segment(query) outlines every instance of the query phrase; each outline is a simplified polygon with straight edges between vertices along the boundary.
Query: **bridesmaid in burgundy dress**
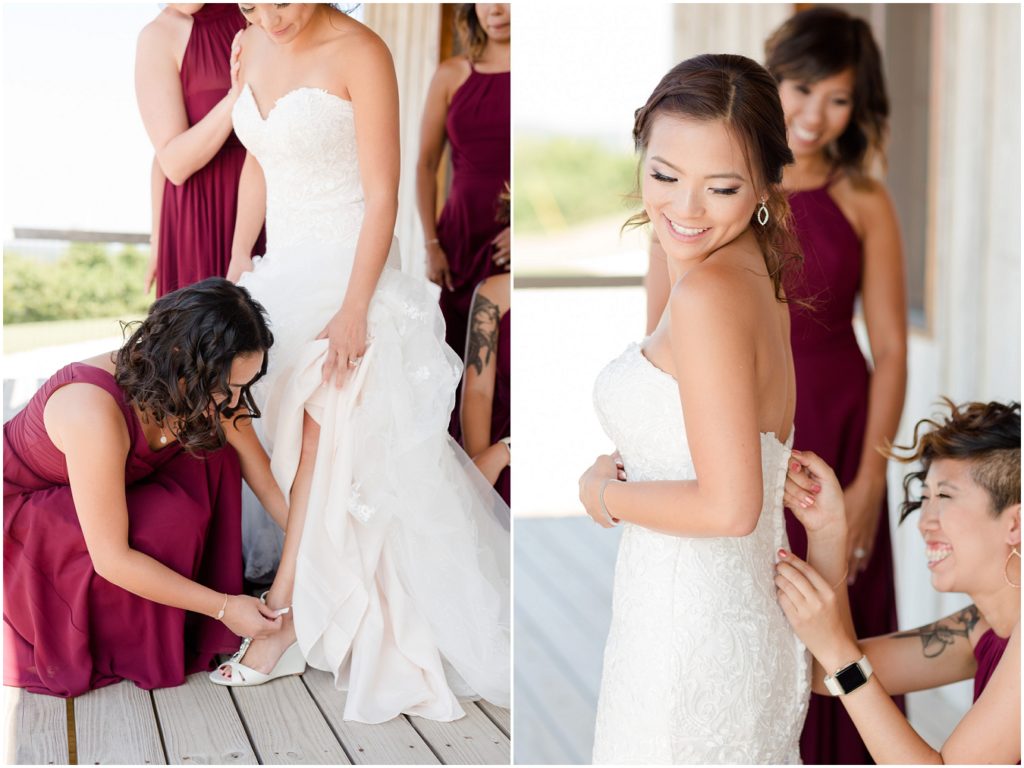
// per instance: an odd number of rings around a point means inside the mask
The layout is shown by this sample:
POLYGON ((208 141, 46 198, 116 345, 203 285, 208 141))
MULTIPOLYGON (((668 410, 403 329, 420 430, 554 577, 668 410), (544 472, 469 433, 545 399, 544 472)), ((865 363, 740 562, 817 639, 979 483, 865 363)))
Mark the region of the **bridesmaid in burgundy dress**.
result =
POLYGON ((156 300, 148 316, 120 351, 66 366, 51 377, 21 412, 4 425, 4 684, 67 698, 126 679, 146 689, 180 685, 188 673, 211 668, 214 655, 235 650, 238 635, 267 636, 281 625, 270 609, 242 591, 240 466, 264 504, 285 505, 248 419, 233 420, 236 414, 255 413, 248 387, 266 370, 265 358, 272 340, 260 307, 243 290, 222 279, 214 278, 156 300))
MULTIPOLYGON (((508 270, 510 246, 510 228, 496 220, 496 202, 510 178, 510 60, 511 28, 509 4, 476 4, 460 5, 458 20, 467 53, 444 61, 432 80, 424 112, 417 175, 417 198, 428 258, 428 277, 442 288, 440 303, 446 322, 446 341, 460 356, 464 355, 469 312, 474 289, 485 277, 508 270), (436 220, 437 202, 436 176, 446 141, 451 146, 452 182, 442 212, 436 220)), ((458 437, 458 404, 452 416, 452 434, 458 437)))
MULTIPOLYGON (((240 89, 231 87, 229 56, 234 36, 247 25, 236 4, 169 4, 139 35, 136 62, 136 94, 143 122, 156 152, 152 171, 153 229, 150 266, 146 280, 147 292, 156 278, 158 297, 211 276, 225 276, 230 260, 240 180, 246 152, 232 131, 231 110, 240 89)), ((264 253, 261 242, 251 252, 264 253)))
MULTIPOLYGON (((830 684, 877 763, 927 764, 946 763, 1003 764, 1019 762, 1021 754, 1020 649, 1021 440, 1019 403, 972 403, 957 407, 948 401, 949 417, 921 420, 915 429, 915 445, 890 451, 891 457, 903 462, 920 462, 921 469, 908 475, 901 520, 917 510, 933 587, 940 592, 966 593, 974 603, 930 625, 858 641, 852 632, 845 583, 830 584, 796 555, 783 554, 777 567, 780 604, 795 630, 814 655, 814 690, 825 695, 830 684), (974 703, 937 752, 913 730, 890 696, 934 688, 974 677, 974 703)), ((831 469, 816 455, 806 452, 793 454, 803 469, 789 472, 785 498, 805 527, 818 561, 841 564, 846 561, 844 492, 831 469)))
MULTIPOLYGON (((851 611, 858 634, 870 637, 897 629, 893 567, 886 497, 886 461, 877 450, 896 434, 905 398, 907 337, 903 263, 898 224, 886 188, 868 176, 873 156, 880 155, 889 112, 880 59, 868 25, 835 8, 819 7, 796 14, 773 34, 767 44, 767 68, 777 78, 795 164, 786 168, 782 186, 789 192, 793 223, 804 257, 803 271, 794 271, 786 287, 791 303, 791 337, 797 381, 795 448, 817 452, 836 472, 844 490, 849 526, 849 571, 851 611), (853 320, 858 294, 871 350, 872 367, 864 360, 854 333, 853 320)), ((813 696, 801 741, 802 759, 807 763, 865 763, 871 758, 844 710, 835 700, 813 696)), ((787 512, 787 531, 793 552, 805 558, 807 543, 802 526, 787 512)))

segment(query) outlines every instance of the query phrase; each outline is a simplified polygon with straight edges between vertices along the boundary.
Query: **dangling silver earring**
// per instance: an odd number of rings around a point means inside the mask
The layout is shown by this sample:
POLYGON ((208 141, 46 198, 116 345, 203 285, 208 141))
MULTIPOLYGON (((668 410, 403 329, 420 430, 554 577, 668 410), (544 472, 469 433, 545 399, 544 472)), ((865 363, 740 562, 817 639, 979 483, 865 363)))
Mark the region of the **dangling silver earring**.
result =
POLYGON ((757 222, 763 227, 769 222, 770 214, 763 198, 757 211, 757 222))

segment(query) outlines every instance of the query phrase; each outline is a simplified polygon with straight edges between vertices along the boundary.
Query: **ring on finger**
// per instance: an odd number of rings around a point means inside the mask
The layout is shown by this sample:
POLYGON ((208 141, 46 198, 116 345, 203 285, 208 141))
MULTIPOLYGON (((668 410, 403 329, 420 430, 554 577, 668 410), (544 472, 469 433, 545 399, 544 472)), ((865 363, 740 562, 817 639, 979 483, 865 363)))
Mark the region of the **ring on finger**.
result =
POLYGON ((861 547, 854 548, 853 555, 859 559, 863 559, 867 556, 867 552, 865 548, 861 547))
POLYGON ((349 368, 354 368, 358 366, 362 359, 362 357, 349 357, 347 361, 349 368))

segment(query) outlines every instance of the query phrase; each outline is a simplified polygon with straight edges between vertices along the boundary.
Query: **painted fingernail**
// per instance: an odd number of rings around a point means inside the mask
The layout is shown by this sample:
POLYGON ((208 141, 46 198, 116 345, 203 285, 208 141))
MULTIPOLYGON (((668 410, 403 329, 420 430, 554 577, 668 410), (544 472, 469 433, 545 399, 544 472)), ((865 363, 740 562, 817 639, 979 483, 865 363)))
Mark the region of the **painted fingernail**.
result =
POLYGON ((816 484, 812 486, 812 488, 813 492, 818 493, 822 490, 822 487, 818 484, 816 484))
POLYGON ((795 472, 799 470, 800 466, 799 462, 795 462, 791 462, 790 467, 791 471, 795 472))
POLYGON ((784 558, 785 558, 789 555, 785 549, 779 548, 778 553, 779 557, 784 558))
POLYGON ((809 506, 813 505, 814 501, 814 499, 813 498, 809 496, 805 496, 803 500, 804 504, 804 506, 809 506))

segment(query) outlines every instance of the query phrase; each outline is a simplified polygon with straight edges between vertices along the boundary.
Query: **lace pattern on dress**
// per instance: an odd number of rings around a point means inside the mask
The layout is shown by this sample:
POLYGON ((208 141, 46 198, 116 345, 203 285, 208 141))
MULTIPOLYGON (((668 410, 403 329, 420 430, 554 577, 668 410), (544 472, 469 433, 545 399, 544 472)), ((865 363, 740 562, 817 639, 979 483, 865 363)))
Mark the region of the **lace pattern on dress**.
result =
MULTIPOLYGON (((693 539, 666 535, 626 523, 616 563, 612 622, 606 647, 595 734, 594 763, 798 763, 799 738, 809 696, 810 669, 805 649, 792 632, 775 598, 774 569, 777 548, 787 545, 782 508, 782 494, 790 448, 771 435, 761 434, 764 504, 756 529, 746 537, 693 539)), ((636 343, 601 372, 595 385, 595 407, 604 429, 616 444, 630 480, 684 480, 696 477, 684 429, 676 380, 649 363, 636 343)))

